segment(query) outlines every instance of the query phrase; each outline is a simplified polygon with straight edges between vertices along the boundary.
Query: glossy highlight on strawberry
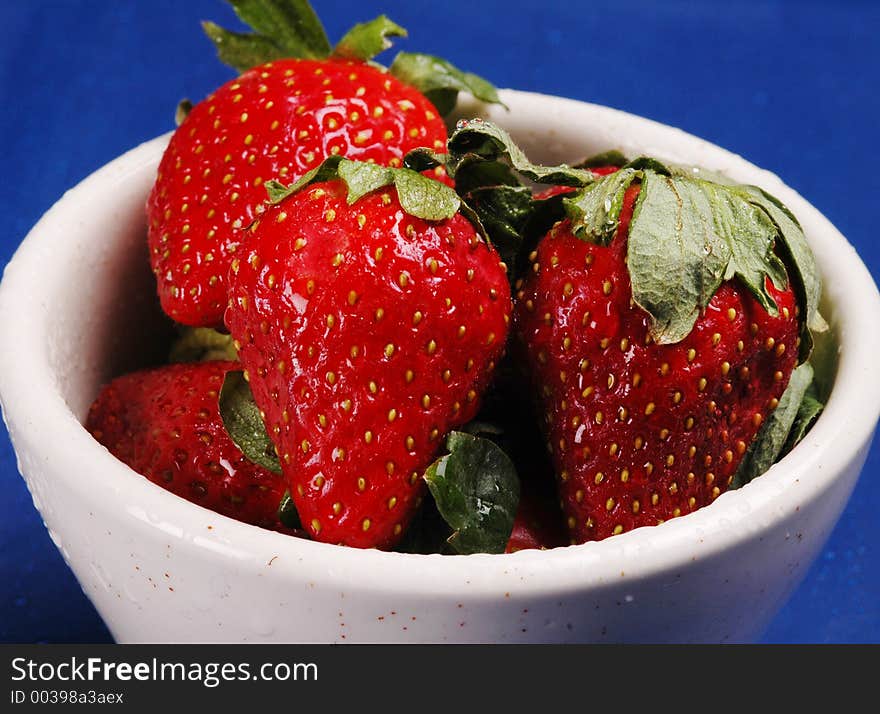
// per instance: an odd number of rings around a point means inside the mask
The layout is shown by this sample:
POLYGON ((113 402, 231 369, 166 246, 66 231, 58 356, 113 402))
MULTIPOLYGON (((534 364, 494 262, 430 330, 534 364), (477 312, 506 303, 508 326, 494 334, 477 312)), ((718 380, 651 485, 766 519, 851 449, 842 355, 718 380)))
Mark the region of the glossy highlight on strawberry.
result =
POLYGON ((192 326, 220 326, 226 302, 226 278, 230 261, 239 252, 245 229, 261 210, 266 199, 265 181, 276 179, 292 182, 331 155, 340 155, 390 166, 399 165, 407 151, 424 145, 442 151, 446 140, 446 129, 436 109, 422 94, 381 69, 360 61, 281 59, 252 68, 225 84, 193 108, 173 136, 160 164, 157 179, 147 203, 150 257, 163 310, 175 321, 192 326))
POLYGON ((242 254, 233 261, 226 323, 238 345, 255 401, 265 415, 266 430, 276 446, 303 526, 317 540, 351 546, 389 548, 399 541, 425 493, 423 475, 450 430, 472 419, 506 342, 511 304, 505 268, 497 254, 460 213, 442 221, 427 221, 405 213, 394 188, 379 189, 348 205, 346 185, 338 180, 309 185, 268 210, 254 226, 242 254))

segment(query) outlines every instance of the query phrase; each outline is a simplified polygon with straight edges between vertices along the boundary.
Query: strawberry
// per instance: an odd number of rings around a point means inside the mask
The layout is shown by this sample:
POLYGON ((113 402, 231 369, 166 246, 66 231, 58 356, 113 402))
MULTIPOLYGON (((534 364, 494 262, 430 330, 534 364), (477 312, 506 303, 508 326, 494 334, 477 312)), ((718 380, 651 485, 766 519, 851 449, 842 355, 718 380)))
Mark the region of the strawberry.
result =
POLYGON ((236 362, 214 361, 195 364, 176 364, 133 373, 117 378, 103 388, 89 410, 86 427, 112 454, 154 483, 192 502, 224 515, 252 524, 284 531, 278 519, 278 509, 287 486, 281 477, 249 461, 228 436, 218 410, 219 393, 227 372, 241 368, 236 362))
POLYGON ((424 493, 423 473, 449 430, 472 419, 478 408, 480 397, 504 348, 511 305, 505 266, 459 210, 461 204, 452 190, 415 172, 341 160, 274 197, 277 203, 254 224, 242 255, 232 263, 226 324, 236 341, 256 403, 263 412, 268 433, 276 445, 302 523, 314 539, 359 547, 390 547, 398 541, 424 493), (344 176, 345 181, 327 179, 332 175, 344 176))
MULTIPOLYGON (((761 288, 746 284, 741 275, 722 282, 703 308, 690 318, 692 324, 669 339, 658 327, 633 291, 633 257, 629 224, 649 203, 638 199, 647 180, 652 190, 659 179, 641 177, 619 184, 614 196, 621 198, 616 233, 607 246, 576 237, 571 218, 558 222, 531 255, 531 270, 517 290, 516 333, 540 396, 548 447, 555 463, 559 490, 573 543, 600 539, 644 525, 656 524, 707 505, 727 489, 763 422, 779 402, 798 359, 802 312, 792 280, 760 273, 761 288)), ((669 280, 668 293, 686 292, 686 284, 676 284, 673 272, 659 276, 658 283, 669 280)), ((659 230, 675 234, 675 225, 661 223, 659 230)))
MULTIPOLYGON (((237 13, 259 31, 253 35, 237 35, 206 22, 205 30, 218 47, 222 59, 243 72, 192 108, 173 135, 164 154, 147 204, 149 253, 163 310, 176 321, 187 325, 216 327, 222 324, 229 262, 239 249, 245 228, 261 210, 265 195, 264 182, 276 178, 295 180, 329 156, 337 154, 385 165, 398 165, 407 150, 420 146, 445 147, 446 131, 438 110, 423 94, 368 59, 389 46, 387 36, 405 34, 404 30, 383 17, 353 29, 332 52, 318 20, 307 3, 284 0, 250 3, 232 0, 237 13)), ((405 55, 391 67, 409 81, 423 85, 433 79, 427 72, 413 73, 411 59, 422 55, 405 55)), ((452 81, 463 75, 444 63, 445 76, 452 81)), ((434 83, 429 85, 436 92, 446 85, 434 83)), ((473 88, 460 82, 456 88, 473 88)))
POLYGON ((514 355, 533 385, 572 543, 595 540, 685 514, 711 502, 732 484, 737 487, 765 471, 782 453, 796 427, 813 372, 808 362, 814 332, 828 329, 818 312, 820 284, 814 259, 796 218, 776 199, 757 187, 736 185, 727 178, 698 168, 670 166, 646 156, 630 161, 613 151, 571 167, 533 165, 507 133, 487 121, 461 120, 449 140, 446 157, 420 150, 406 158, 412 169, 442 164, 474 205, 496 243, 505 239, 509 264, 515 265, 514 355), (520 177, 553 187, 537 194, 520 177))

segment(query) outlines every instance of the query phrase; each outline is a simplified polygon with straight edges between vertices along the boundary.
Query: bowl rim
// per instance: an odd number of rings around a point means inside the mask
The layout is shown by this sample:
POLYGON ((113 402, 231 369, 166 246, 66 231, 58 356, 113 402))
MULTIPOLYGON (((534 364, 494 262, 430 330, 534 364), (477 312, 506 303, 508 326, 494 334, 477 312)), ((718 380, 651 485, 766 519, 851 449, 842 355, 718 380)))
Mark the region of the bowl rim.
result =
POLYGON ((67 192, 32 229, 6 267, 0 289, 0 328, 3 334, 20 336, 19 347, 0 352, 0 397, 7 426, 28 425, 17 430, 16 451, 51 444, 46 455, 54 465, 52 477, 65 479, 65 485, 94 505, 96 514, 110 507, 124 508, 125 516, 201 547, 240 560, 265 561, 275 555, 274 571, 289 577, 335 584, 342 589, 353 587, 450 597, 497 598, 502 592, 557 593, 686 567, 694 559, 711 555, 759 535, 823 493, 869 443, 880 412, 880 381, 870 379, 874 357, 880 350, 880 295, 870 274, 850 244, 822 214, 772 174, 719 147, 672 127, 615 109, 561 97, 506 89, 500 95, 512 112, 547 111, 587 114, 661 142, 680 142, 710 153, 713 159, 748 176, 785 202, 801 221, 832 291, 840 355, 835 383, 824 412, 802 443, 761 477, 740 489, 724 493, 710 505, 657 526, 644 527, 601 541, 543 551, 527 550, 511 554, 454 556, 412 554, 352 549, 287 536, 227 518, 176 496, 151 483, 119 461, 93 439, 68 408, 47 367, 45 324, 29 317, 28 300, 39 288, 36 282, 55 219, 64 217, 84 195, 110 188, 126 170, 136 172, 157 163, 170 133, 146 142, 108 163, 67 192), (90 474, 90 479, 72 478, 76 474, 90 474))

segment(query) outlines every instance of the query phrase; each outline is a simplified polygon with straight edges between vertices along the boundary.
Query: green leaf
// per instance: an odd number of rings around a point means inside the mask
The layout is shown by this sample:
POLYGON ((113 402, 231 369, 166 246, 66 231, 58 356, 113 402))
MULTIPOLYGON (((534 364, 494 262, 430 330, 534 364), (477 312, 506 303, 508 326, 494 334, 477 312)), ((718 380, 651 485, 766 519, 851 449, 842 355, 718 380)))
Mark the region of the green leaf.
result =
POLYGON ((456 104, 458 92, 463 91, 470 93, 478 100, 489 103, 503 104, 498 96, 496 88, 490 83, 477 75, 460 70, 444 59, 424 54, 399 52, 390 66, 389 72, 403 82, 412 86, 420 91, 435 105, 442 115, 448 114, 456 104))
POLYGON ((301 521, 292 498, 288 489, 284 494, 278 508, 278 518, 281 523, 288 528, 296 530, 301 528, 301 521))
POLYGON ((569 194, 558 193, 553 196, 537 199, 533 203, 533 210, 528 222, 523 231, 524 240, 521 251, 518 257, 517 267, 527 269, 529 265, 528 256, 536 248, 538 244, 556 223, 567 218, 564 203, 569 194))
MULTIPOLYGON (((547 202, 546 211, 539 208, 543 202, 533 201, 530 207, 517 189, 523 185, 518 175, 539 183, 580 187, 580 191, 560 199, 576 237, 607 246, 617 233, 624 196, 634 181, 642 184, 630 224, 627 256, 634 301, 651 315, 651 337, 659 344, 677 343, 690 333, 692 327, 722 282, 737 278, 772 316, 778 309, 767 287, 768 278, 780 290, 788 284, 786 265, 775 252, 778 247, 786 258, 801 289, 799 304, 806 305, 807 325, 817 330, 826 327, 817 310, 820 286, 814 259, 796 219, 781 203, 759 188, 736 185, 729 179, 700 169, 663 163, 649 156, 636 157, 614 173, 600 178, 586 168, 534 165, 505 131, 487 121, 477 119, 460 121, 449 140, 445 168, 468 203, 472 203, 493 240, 517 253, 532 245, 523 235, 531 228, 537 229, 557 214, 558 202, 547 202)), ((626 159, 616 151, 585 161, 579 166, 617 164, 626 159)), ((425 166, 441 159, 427 153, 413 153, 409 164, 425 166)), ((801 361, 809 354, 813 336, 803 328, 801 361)), ((510 266, 517 261, 505 258, 510 266)))
POLYGON ((689 176, 661 175, 651 170, 644 170, 642 187, 629 228, 628 261, 634 299, 652 318, 651 335, 658 344, 676 343, 689 334, 695 321, 723 281, 738 277, 770 314, 776 314, 776 305, 766 289, 765 278, 769 277, 779 287, 785 287, 787 280, 783 264, 772 252, 778 229, 764 213, 746 200, 733 188, 689 176))
POLYGON ((407 37, 406 30, 392 21, 386 15, 381 15, 373 20, 355 25, 339 42, 333 50, 333 55, 337 57, 366 61, 371 59, 393 45, 389 37, 407 37))
POLYGON ((450 453, 442 457, 429 467, 424 477, 433 496, 439 512, 454 531, 448 542, 459 554, 504 552, 512 530, 519 501, 520 487, 514 464, 501 448, 491 441, 461 432, 452 432, 447 439, 447 447, 450 453))
POLYGON ((398 195, 402 208, 409 214, 429 221, 439 221, 451 218, 458 212, 462 205, 458 195, 450 188, 441 182, 406 169, 394 169, 394 184, 397 189, 398 195))
POLYGON ((638 177, 638 173, 633 169, 626 168, 616 172, 596 181, 580 191, 562 200, 567 216, 571 219, 572 232, 579 238, 606 246, 616 234, 625 193, 627 189, 638 177))
POLYGON ((677 343, 689 334, 702 306, 706 305, 721 283, 730 256, 726 246, 714 233, 711 227, 711 212, 706 195, 686 184, 683 180, 646 172, 629 227, 628 264, 631 277, 633 300, 651 315, 651 335, 658 344, 677 343))
POLYGON ((566 165, 542 166, 532 163, 504 130, 492 123, 479 119, 459 121, 448 143, 448 154, 438 155, 428 150, 417 150, 409 153, 405 159, 406 165, 424 170, 443 163, 450 176, 454 177, 458 193, 464 197, 464 205, 473 208, 494 246, 498 249, 515 279, 525 245, 546 232, 551 224, 562 217, 561 198, 535 201, 530 188, 524 185, 524 180, 555 185, 587 186, 598 177, 590 171, 572 168, 566 165))
POLYGON ((589 170, 575 169, 565 164, 554 166, 542 166, 531 162, 513 140, 508 133, 493 123, 478 118, 469 120, 460 120, 448 142, 447 172, 456 179, 462 167, 474 162, 499 162, 506 163, 518 173, 538 183, 580 187, 588 185, 597 178, 589 170))
POLYGON ((795 419, 784 446, 781 455, 787 454, 800 442, 809 431, 824 409, 824 405, 818 397, 818 391, 815 378, 810 384, 799 406, 795 419))
POLYGON ((448 156, 445 154, 438 153, 429 148, 421 147, 412 150, 405 155, 403 161, 403 167, 419 172, 426 171, 441 166, 445 167, 448 156))
POLYGON ((731 187, 740 188, 740 185, 724 173, 707 169, 702 167, 684 164, 669 164, 664 165, 663 173, 669 175, 673 174, 686 177, 698 178, 721 185, 731 187))
POLYGON ((372 163, 343 160, 338 162, 336 170, 338 177, 344 181, 348 189, 347 201, 350 206, 367 194, 387 186, 393 185, 395 181, 394 169, 372 163))
POLYGON ((242 73, 253 67, 278 59, 285 57, 284 51, 270 40, 258 35, 249 33, 237 33, 226 30, 209 21, 204 21, 202 26, 205 33, 215 46, 220 61, 242 73))
POLYGON ((343 157, 337 155, 326 158, 320 165, 309 171, 293 183, 287 186, 274 179, 264 182, 269 198, 269 203, 273 205, 277 204, 310 184, 332 180, 338 178, 338 166, 343 161, 343 157))
POLYGON ((199 362, 219 360, 238 361, 238 356, 231 335, 222 333, 214 329, 201 327, 185 327, 180 329, 180 335, 172 344, 169 355, 169 361, 173 363, 188 362, 199 362))
POLYGON ((741 281, 772 316, 778 314, 775 302, 766 289, 766 277, 770 278, 777 289, 784 289, 788 283, 785 267, 774 253, 773 249, 778 232, 776 227, 763 211, 758 210, 727 187, 700 179, 692 181, 708 196, 713 217, 714 229, 730 249, 731 257, 725 273, 724 280, 739 277, 741 281))
POLYGON ((307 0, 228 0, 241 20, 253 29, 256 34, 270 41, 282 51, 285 57, 312 59, 321 59, 330 56, 331 47, 322 25, 310 4, 307 0))
POLYGON ((837 373, 841 356, 838 337, 832 329, 812 334, 814 342, 809 361, 814 371, 814 388, 819 401, 826 403, 830 397, 837 373))
POLYGON ((456 192, 444 184, 410 169, 385 167, 366 162, 354 161, 333 155, 288 187, 274 180, 266 183, 271 203, 276 204, 310 184, 339 178, 344 181, 348 189, 347 203, 351 205, 368 193, 387 186, 395 186, 402 209, 410 215, 430 221, 441 221, 451 218, 464 207, 456 192))
POLYGON ((226 429, 234 443, 249 460, 275 473, 281 473, 281 466, 273 444, 269 438, 258 407, 254 401, 251 391, 242 371, 234 370, 227 372, 219 397, 219 410, 226 429))
MULTIPOLYGON (((777 307, 767 287, 768 278, 779 290, 787 286, 789 267, 807 316, 801 339, 801 362, 809 355, 814 331, 828 329, 817 310, 821 286, 815 261, 796 219, 780 202, 759 188, 735 184, 727 177, 698 168, 668 164, 647 156, 636 157, 611 175, 598 176, 583 166, 619 164, 626 159, 618 151, 601 154, 574 167, 534 165, 504 130, 479 118, 460 121, 449 139, 446 159, 427 150, 411 152, 406 161, 410 167, 427 168, 444 163, 460 194, 472 205, 492 238, 501 247, 507 243, 515 258, 533 245, 536 232, 558 217, 562 206, 578 238, 607 245, 617 233, 625 192, 636 180, 642 184, 629 227, 627 259, 634 301, 651 315, 651 337, 659 344, 675 343, 686 337, 722 282, 736 278, 750 291, 768 313, 775 316, 777 307), (520 176, 538 183, 576 187, 582 189, 565 197, 527 203, 520 176)), ((517 260, 504 259, 515 270, 517 260)))
POLYGON ((240 72, 267 62, 283 58, 318 59, 326 58, 330 53, 330 45, 322 26, 307 0, 227 0, 241 19, 255 31, 251 33, 240 33, 227 30, 209 21, 202 22, 203 30, 215 46, 220 60, 240 72))
MULTIPOLYGON (((623 197, 628 186, 640 178, 642 186, 629 228, 628 261, 634 301, 652 316, 652 339, 661 344, 676 343, 685 337, 722 282, 737 277, 772 316, 778 309, 766 286, 767 277, 780 290, 789 282, 784 262, 774 253, 775 246, 792 244, 790 262, 805 275, 810 292, 804 299, 817 301, 819 286, 813 258, 794 217, 757 188, 707 180, 708 172, 667 165, 649 157, 638 157, 616 172, 565 198, 563 202, 576 237, 607 245, 617 232, 623 197)), ((802 359, 809 353, 810 334, 801 337, 808 345, 802 359)))
POLYGON ((813 346, 811 331, 819 333, 827 331, 829 327, 819 312, 819 301, 821 293, 821 281, 814 256, 807 243, 801 227, 794 215, 777 199, 762 189, 754 186, 741 186, 740 190, 754 205, 764 211, 776 227, 781 238, 781 245, 788 259, 787 264, 793 267, 796 278, 794 282, 799 304, 806 306, 806 317, 801 335, 801 359, 807 359, 813 346))
POLYGON ((500 161, 473 160, 469 159, 458 164, 455 168, 455 186, 460 195, 467 196, 482 189, 502 187, 524 188, 523 182, 517 175, 513 168, 507 164, 500 161))
POLYGON ((467 203, 476 213, 489 236, 492 243, 508 267, 514 265, 520 252, 525 236, 525 231, 534 212, 534 201, 530 189, 523 187, 506 186, 502 185, 477 189, 467 195, 467 203))
POLYGON ((731 488, 739 488, 765 472, 776 462, 782 452, 798 414, 806 391, 813 379, 813 371, 811 366, 806 363, 799 366, 792 374, 788 385, 783 393, 775 410, 768 416, 742 460, 731 484, 731 488))

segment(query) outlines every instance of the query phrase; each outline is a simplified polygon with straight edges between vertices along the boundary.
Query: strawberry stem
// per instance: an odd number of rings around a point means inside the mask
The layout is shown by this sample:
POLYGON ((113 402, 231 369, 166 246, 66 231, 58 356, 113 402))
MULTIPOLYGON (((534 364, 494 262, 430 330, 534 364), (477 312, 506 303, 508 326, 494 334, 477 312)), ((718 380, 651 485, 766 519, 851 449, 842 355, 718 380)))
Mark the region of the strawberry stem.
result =
POLYGON ((288 57, 319 59, 329 56, 331 48, 323 26, 310 4, 307 0, 228 0, 241 20, 253 29, 257 35, 273 43, 288 57))

